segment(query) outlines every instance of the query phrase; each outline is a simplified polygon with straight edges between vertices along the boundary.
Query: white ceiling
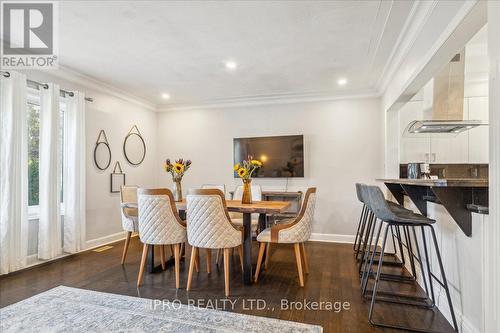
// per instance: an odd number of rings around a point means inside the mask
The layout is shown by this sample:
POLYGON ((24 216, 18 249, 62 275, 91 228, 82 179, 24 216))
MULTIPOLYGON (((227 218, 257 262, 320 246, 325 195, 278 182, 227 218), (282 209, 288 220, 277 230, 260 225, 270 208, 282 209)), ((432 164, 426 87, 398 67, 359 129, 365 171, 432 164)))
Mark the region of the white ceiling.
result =
POLYGON ((60 64, 104 82, 161 106, 192 105, 250 98, 294 96, 331 96, 375 92, 380 78, 384 73, 413 5, 411 1, 277 1, 267 2, 249 1, 221 2, 75 1, 60 2, 60 37, 59 54, 60 64), (238 63, 238 69, 229 73, 223 63, 231 59, 238 63), (344 76, 349 82, 344 86, 337 86, 337 79, 344 76), (172 98, 167 101, 161 98, 161 92, 168 92, 172 98))

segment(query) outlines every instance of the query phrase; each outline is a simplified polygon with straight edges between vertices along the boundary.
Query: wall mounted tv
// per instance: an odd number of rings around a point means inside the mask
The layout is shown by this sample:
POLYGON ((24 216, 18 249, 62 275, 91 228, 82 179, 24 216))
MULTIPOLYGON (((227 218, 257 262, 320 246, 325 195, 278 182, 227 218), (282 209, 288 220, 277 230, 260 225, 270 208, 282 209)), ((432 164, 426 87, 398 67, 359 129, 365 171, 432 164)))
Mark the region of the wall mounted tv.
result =
POLYGON ((257 170, 253 177, 270 178, 304 177, 304 144, 303 135, 292 135, 288 136, 253 137, 251 138, 233 138, 234 162, 235 164, 247 159, 250 156, 263 162, 263 167, 257 170))

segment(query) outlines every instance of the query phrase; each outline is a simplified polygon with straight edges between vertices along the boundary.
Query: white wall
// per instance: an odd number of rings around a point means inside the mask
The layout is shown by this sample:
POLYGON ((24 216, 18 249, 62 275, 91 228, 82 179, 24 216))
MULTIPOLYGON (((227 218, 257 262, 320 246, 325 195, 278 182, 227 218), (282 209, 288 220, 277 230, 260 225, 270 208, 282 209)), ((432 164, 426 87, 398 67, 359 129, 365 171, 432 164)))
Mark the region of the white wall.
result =
MULTIPOLYGON (((95 246, 119 238, 123 231, 121 225, 118 193, 110 193, 110 174, 116 161, 119 161, 126 176, 126 184, 137 184, 154 187, 157 176, 152 172, 157 164, 156 151, 156 112, 140 103, 136 103, 131 100, 126 100, 107 92, 103 92, 98 85, 91 88, 57 76, 37 71, 26 72, 29 79, 41 82, 51 82, 60 84, 61 88, 68 90, 77 90, 85 92, 86 96, 92 97, 95 102, 86 102, 86 189, 87 193, 86 198, 87 213, 86 234, 87 246, 95 246), (136 123, 146 143, 147 153, 144 162, 139 166, 133 166, 127 163, 122 150, 123 141, 129 130, 136 123), (112 153, 112 163, 107 170, 101 171, 95 167, 93 159, 93 152, 100 129, 105 129, 112 153)), ((30 243, 36 242, 37 228, 31 228, 30 243)))
MULTIPOLYGON (((357 203, 354 182, 374 182, 374 179, 383 175, 383 118, 380 109, 380 99, 344 100, 276 105, 168 111, 158 115, 158 158, 156 170, 160 175, 159 186, 171 186, 171 178, 160 168, 165 158, 187 158, 193 160, 193 165, 183 179, 184 190, 206 183, 224 183, 230 191, 241 182, 233 177, 233 137, 244 137, 300 134, 304 134, 305 156, 305 178, 289 178, 288 191, 303 190, 310 186, 316 186, 318 190, 317 208, 313 233, 329 234, 326 239, 352 240, 352 236, 344 237, 337 235, 354 235, 361 206, 357 203)), ((255 179, 254 182, 262 185, 264 190, 285 190, 286 179, 255 179)))
POLYGON ((156 135, 156 115, 154 111, 146 110, 129 103, 103 96, 97 96, 94 103, 87 103, 86 131, 87 135, 87 151, 88 155, 87 164, 87 239, 90 240, 105 236, 122 231, 120 219, 119 198, 119 193, 110 193, 110 174, 116 161, 120 162, 122 168, 126 175, 126 184, 138 184, 142 186, 154 186, 156 178, 153 172, 156 164, 156 148, 157 144, 156 135), (137 125, 146 143, 146 157, 142 164, 135 166, 128 163, 124 156, 122 147, 124 139, 134 124, 137 125), (105 129, 112 152, 112 164, 107 170, 101 171, 96 168, 93 159, 93 151, 98 134, 101 129, 105 129))

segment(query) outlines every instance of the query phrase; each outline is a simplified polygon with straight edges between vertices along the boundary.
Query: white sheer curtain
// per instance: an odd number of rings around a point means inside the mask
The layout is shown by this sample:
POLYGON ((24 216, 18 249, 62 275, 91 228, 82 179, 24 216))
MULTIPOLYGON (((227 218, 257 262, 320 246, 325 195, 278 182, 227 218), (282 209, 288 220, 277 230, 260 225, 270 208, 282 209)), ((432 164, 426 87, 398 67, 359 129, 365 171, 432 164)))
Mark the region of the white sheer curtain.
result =
POLYGON ((85 103, 84 94, 80 92, 74 92, 74 96, 66 96, 66 109, 64 115, 65 126, 64 161, 64 205, 65 209, 64 220, 64 233, 63 248, 65 252, 74 253, 80 251, 84 248, 85 240, 85 223, 86 219, 85 212, 85 181, 86 183, 85 174, 86 161, 85 152, 85 103))
POLYGON ((40 88, 40 117, 39 184, 39 207, 40 211, 38 245, 38 257, 41 259, 52 259, 62 253, 60 204, 61 198, 61 158, 60 154, 61 140, 60 124, 61 126, 59 99, 60 101, 60 89, 58 84, 48 84, 48 89, 40 88))
POLYGON ((27 144, 28 137, 27 126, 26 76, 15 72, 10 72, 10 77, 6 78, 2 75, 0 79, 0 274, 5 274, 23 268, 26 264, 28 245, 28 229, 27 210, 28 188, 27 181, 28 177, 27 144))

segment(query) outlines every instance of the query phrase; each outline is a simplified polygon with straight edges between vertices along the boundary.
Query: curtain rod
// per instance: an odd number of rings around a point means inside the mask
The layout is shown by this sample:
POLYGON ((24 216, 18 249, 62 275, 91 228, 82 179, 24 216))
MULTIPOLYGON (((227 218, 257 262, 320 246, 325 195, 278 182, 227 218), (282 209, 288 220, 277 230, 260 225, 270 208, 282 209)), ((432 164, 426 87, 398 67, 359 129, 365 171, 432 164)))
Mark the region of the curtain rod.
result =
MULTIPOLYGON (((27 79, 27 83, 30 84, 37 86, 37 90, 41 85, 44 89, 48 89, 48 84, 35 81, 27 79)), ((74 93, 72 92, 61 89, 59 89, 64 98, 66 94, 72 97, 74 96, 74 93)), ((10 77, 10 73, 7 71, 0 71, 1 74, 5 77, 10 77)), ((85 97, 85 100, 91 102, 93 102, 93 98, 87 97, 85 97)))

